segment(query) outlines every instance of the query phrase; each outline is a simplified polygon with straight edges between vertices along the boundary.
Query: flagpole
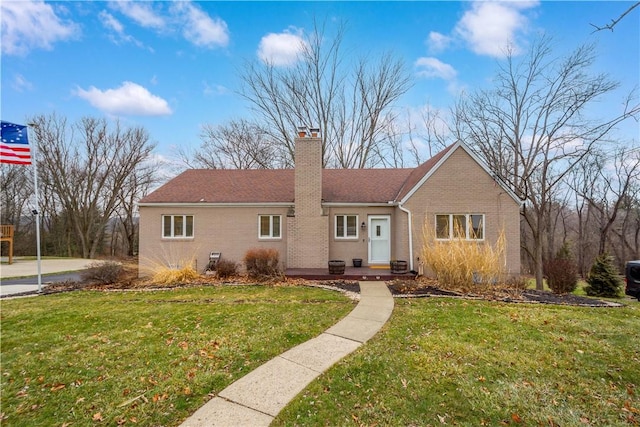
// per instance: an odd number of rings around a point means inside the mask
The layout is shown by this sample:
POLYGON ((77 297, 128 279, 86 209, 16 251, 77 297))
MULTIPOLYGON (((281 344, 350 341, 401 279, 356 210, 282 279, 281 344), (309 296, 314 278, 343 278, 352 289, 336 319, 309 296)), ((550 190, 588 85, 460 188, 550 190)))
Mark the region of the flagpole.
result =
MULTIPOLYGON (((37 151, 38 145, 36 140, 33 144, 33 156, 32 156, 34 168, 34 185, 35 207, 31 212, 35 215, 36 229, 36 240, 37 262, 37 273, 38 293, 42 292, 41 258, 40 239, 40 216, 39 203, 38 184, 37 161, 37 151)), ((33 128, 37 129, 38 125, 34 123, 28 123, 27 125, 33 128)))

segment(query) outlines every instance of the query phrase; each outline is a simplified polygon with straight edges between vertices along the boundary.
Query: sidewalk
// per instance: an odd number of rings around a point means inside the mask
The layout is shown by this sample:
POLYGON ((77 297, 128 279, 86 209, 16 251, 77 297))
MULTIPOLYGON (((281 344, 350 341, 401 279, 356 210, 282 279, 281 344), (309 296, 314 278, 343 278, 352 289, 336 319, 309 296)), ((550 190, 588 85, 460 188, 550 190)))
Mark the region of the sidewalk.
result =
POLYGON ((341 359, 354 351, 378 332, 390 317, 394 306, 393 298, 385 283, 381 281, 360 282, 361 298, 355 309, 339 322, 317 337, 295 347, 266 363, 230 385, 197 411, 183 423, 181 427, 239 426, 266 427, 289 402, 317 377, 341 359))

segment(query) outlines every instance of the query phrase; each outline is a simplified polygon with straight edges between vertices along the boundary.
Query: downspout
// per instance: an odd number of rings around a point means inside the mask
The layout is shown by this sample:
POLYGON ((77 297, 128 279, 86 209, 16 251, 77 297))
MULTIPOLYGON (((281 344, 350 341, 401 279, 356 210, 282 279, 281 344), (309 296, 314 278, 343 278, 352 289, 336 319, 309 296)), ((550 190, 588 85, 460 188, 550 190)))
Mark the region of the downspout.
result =
POLYGON ((411 211, 403 207, 400 201, 397 206, 402 211, 407 213, 408 217, 408 230, 409 252, 409 256, 410 260, 409 269, 413 272, 413 250, 412 227, 412 216, 411 211))

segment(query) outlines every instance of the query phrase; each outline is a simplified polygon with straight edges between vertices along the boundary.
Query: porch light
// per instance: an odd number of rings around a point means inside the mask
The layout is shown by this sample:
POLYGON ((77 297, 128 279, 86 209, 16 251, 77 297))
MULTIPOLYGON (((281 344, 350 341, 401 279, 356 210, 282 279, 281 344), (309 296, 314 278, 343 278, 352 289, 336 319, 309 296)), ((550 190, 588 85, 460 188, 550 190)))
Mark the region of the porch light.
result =
POLYGON ((361 229, 364 230, 366 229, 366 223, 363 221, 361 225, 361 229))

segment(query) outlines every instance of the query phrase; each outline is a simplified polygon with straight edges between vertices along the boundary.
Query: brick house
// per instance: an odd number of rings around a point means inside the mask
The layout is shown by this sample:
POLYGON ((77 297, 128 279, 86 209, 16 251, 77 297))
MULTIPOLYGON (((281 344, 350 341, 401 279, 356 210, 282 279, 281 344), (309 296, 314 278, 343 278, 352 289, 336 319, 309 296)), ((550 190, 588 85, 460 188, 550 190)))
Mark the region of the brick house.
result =
POLYGON ((507 270, 518 275, 520 268, 520 232, 519 219, 520 203, 513 193, 492 176, 488 169, 463 142, 454 143, 416 168, 388 169, 322 169, 321 138, 305 134, 295 139, 295 169, 265 170, 187 170, 139 201, 140 219, 140 261, 141 271, 155 263, 179 263, 194 258, 199 271, 207 265, 210 252, 221 252, 223 258, 240 262, 248 249, 257 247, 278 249, 283 268, 327 268, 328 260, 341 259, 350 264, 352 259, 362 259, 362 266, 389 265, 390 260, 406 260, 410 269, 416 269, 422 243, 424 226, 432 227, 438 239, 452 239, 455 224, 461 226, 466 238, 494 243, 503 228, 506 236, 507 270))

